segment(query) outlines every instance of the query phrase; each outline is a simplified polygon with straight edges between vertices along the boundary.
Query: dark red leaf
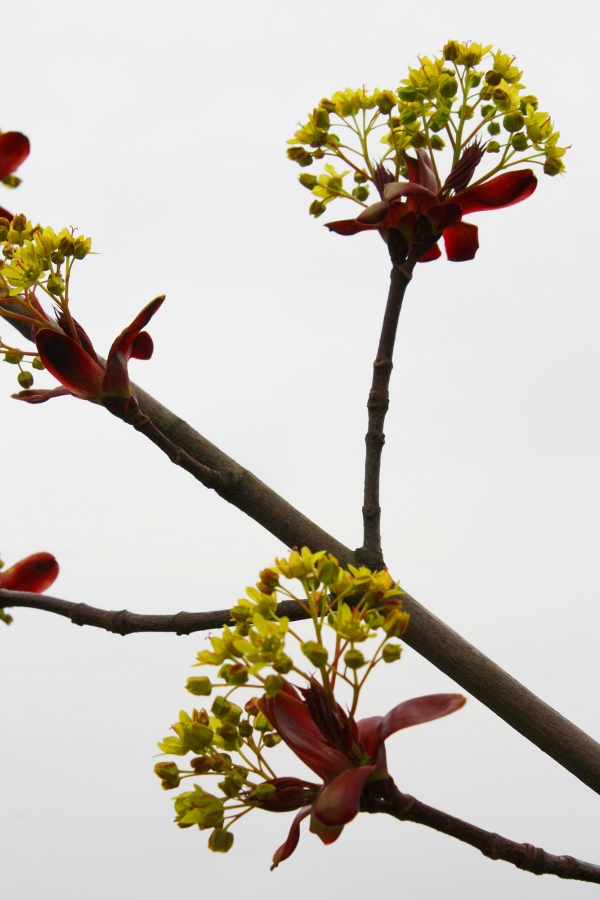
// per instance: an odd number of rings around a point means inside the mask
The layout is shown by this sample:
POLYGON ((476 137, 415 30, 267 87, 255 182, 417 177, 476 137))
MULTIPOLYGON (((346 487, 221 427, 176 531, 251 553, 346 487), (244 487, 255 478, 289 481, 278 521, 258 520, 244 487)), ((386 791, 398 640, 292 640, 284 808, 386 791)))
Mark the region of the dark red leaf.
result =
POLYGON ((27 137, 21 133, 17 132, 6 132, 0 135, 0 181, 16 170, 28 156, 30 151, 30 143, 27 137))
POLYGON ((447 228, 443 234, 447 257, 451 261, 467 261, 473 259, 479 247, 477 226, 465 222, 461 222, 447 228))
POLYGON ((537 179, 532 170, 527 169, 503 173, 487 182, 468 188, 450 199, 454 203, 458 203, 464 215, 473 212, 502 208, 521 202, 530 196, 535 190, 537 186, 537 179))
POLYGON ((40 593, 46 590, 55 580, 59 572, 59 567, 55 557, 45 551, 31 555, 20 561, 3 572, 0 570, 0 588, 8 590, 40 593))
POLYGON ((48 371, 75 396, 93 400, 100 397, 102 393, 102 383, 104 372, 101 366, 90 357, 76 341, 62 333, 53 329, 41 328, 36 335, 36 343, 41 360, 48 371))

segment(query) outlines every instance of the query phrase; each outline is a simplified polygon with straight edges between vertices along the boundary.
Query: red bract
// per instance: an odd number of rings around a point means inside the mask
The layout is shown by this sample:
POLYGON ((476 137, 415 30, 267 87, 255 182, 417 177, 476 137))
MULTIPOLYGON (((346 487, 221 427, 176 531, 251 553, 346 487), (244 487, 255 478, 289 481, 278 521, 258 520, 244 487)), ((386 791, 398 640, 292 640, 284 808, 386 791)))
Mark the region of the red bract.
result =
POLYGON ((272 869, 292 854, 298 844, 301 819, 311 815, 310 830, 318 835, 325 844, 335 842, 345 825, 359 813, 361 792, 367 782, 388 778, 385 749, 385 739, 404 728, 436 719, 460 709, 467 700, 461 695, 441 694, 414 698, 398 705, 384 716, 375 716, 354 722, 339 705, 332 709, 323 690, 315 683, 303 691, 304 697, 289 683, 285 682, 276 697, 258 700, 259 708, 286 744, 324 782, 321 786, 286 778, 287 797, 278 801, 277 793, 268 801, 272 809, 297 809, 310 794, 309 787, 318 792, 310 805, 303 806, 295 817, 286 842, 275 852, 272 869), (298 787, 296 804, 285 803, 285 799, 291 800, 293 785, 298 787))
POLYGON ((13 591, 25 591, 35 593, 42 593, 50 587, 55 580, 59 572, 59 566, 54 556, 45 552, 41 552, 29 556, 5 570, 0 572, 0 588, 13 591))
POLYGON ((25 390, 13 396, 30 403, 40 403, 57 396, 70 395, 103 405, 116 415, 122 418, 135 405, 128 374, 128 360, 132 358, 148 360, 153 354, 153 343, 149 334, 143 330, 165 299, 162 295, 149 303, 126 329, 114 340, 105 365, 100 361, 89 339, 83 330, 76 324, 78 342, 67 333, 68 327, 64 316, 59 316, 59 323, 63 331, 53 328, 40 328, 35 335, 38 353, 46 368, 63 386, 52 390, 25 390))
POLYGON ((447 258, 452 261, 466 261, 474 258, 478 248, 478 230, 476 226, 461 221, 463 214, 507 207, 523 201, 533 193, 537 185, 537 180, 531 169, 507 172, 472 187, 466 187, 478 160, 472 160, 466 155, 479 148, 473 147, 467 149, 442 188, 438 189, 429 154, 422 150, 417 151, 417 159, 406 157, 409 182, 388 182, 382 188, 382 200, 370 206, 354 219, 328 223, 327 227, 338 234, 352 235, 362 231, 378 230, 388 243, 388 234, 392 228, 397 232, 395 238, 400 240, 408 252, 415 237, 428 247, 417 260, 424 263, 442 256, 437 243, 443 234, 447 258))
MULTIPOLYGON (((28 156, 30 151, 30 144, 28 138, 23 134, 16 132, 8 132, 0 134, 0 180, 5 178, 16 170, 28 156)), ((0 206, 0 216, 4 217, 10 220, 13 218, 12 214, 0 206)))

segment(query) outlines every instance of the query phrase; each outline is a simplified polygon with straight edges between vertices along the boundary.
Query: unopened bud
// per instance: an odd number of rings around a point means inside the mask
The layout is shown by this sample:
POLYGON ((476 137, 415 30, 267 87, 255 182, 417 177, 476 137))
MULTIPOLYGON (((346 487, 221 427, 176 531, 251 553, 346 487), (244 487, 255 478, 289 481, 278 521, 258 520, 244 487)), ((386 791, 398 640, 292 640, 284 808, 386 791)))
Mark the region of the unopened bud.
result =
POLYGON ((504 116, 503 123, 505 129, 510 132, 513 133, 520 131, 524 125, 524 118, 522 113, 518 110, 509 113, 504 116))
POLYGON ((431 145, 432 149, 437 150, 442 150, 445 146, 445 142, 438 134, 433 134, 431 137, 431 145))
POLYGON ((493 70, 489 70, 485 75, 485 80, 487 84, 493 87, 497 86, 501 83, 502 79, 502 74, 493 70))
POLYGON ((300 183, 305 187, 310 190, 317 184, 317 177, 313 175, 306 173, 301 173, 299 177, 300 183))
POLYGON ((14 217, 12 221, 12 229, 17 232, 21 233, 25 230, 27 222, 26 215, 20 214, 14 217))
POLYGON ((19 351, 9 351, 4 354, 4 362, 11 364, 18 364, 22 361, 23 357, 23 353, 19 351))
POLYGON ((212 686, 209 678, 205 676, 197 677, 188 678, 186 684, 186 689, 195 696, 209 696, 212 690, 212 686))
POLYGON ((293 666, 293 661, 287 654, 283 653, 272 664, 272 666, 275 670, 277 672, 284 675, 288 673, 293 666))
POLYGON ((450 41, 444 46, 443 51, 444 59, 449 61, 453 61, 457 59, 460 54, 460 47, 458 41, 454 40, 450 41))
POLYGON ((282 739, 275 731, 271 733, 266 733, 263 737, 264 743, 267 748, 271 748, 275 746, 280 743, 282 739))
POLYGON ((383 624, 383 629, 389 636, 398 638, 402 637, 408 626, 409 619, 409 615, 401 610, 395 609, 390 612, 386 617, 383 624))
POLYGON ((366 661, 361 651, 355 648, 348 650, 344 656, 344 661, 347 667, 355 671, 365 665, 366 661))
POLYGON ((510 143, 517 151, 524 151, 529 147, 529 143, 527 139, 527 135, 521 131, 520 133, 512 135, 510 143))
POLYGON ((390 663, 399 659, 402 651, 402 648, 400 644, 386 644, 383 649, 382 654, 383 661, 386 663, 390 663))
POLYGON ((215 828, 211 833, 208 843, 208 848, 215 852, 225 853, 229 851, 233 845, 234 837, 230 831, 222 828, 215 828))
POLYGON ((327 649, 316 641, 309 641, 301 643, 301 650, 311 663, 319 668, 321 668, 326 665, 328 658, 328 653, 327 649))
POLYGON ((317 107, 313 113, 313 117, 314 123, 317 128, 323 129, 327 129, 330 125, 330 120, 328 111, 322 107, 317 107))
POLYGON ((500 144, 496 141, 489 141, 486 145, 485 150, 489 153, 496 153, 500 151, 500 144))
POLYGON ((564 164, 560 158, 554 157, 549 157, 545 160, 543 169, 544 173, 549 175, 554 176, 563 172, 565 168, 564 164))
POLYGON ((265 691, 267 698, 271 698, 275 696, 280 690, 282 686, 282 679, 279 674, 277 675, 269 675, 265 680, 265 691))
POLYGON ((487 129, 488 133, 492 135, 498 135, 501 130, 500 124, 496 121, 493 121, 488 124, 487 129))
POLYGON ((209 727, 198 722, 192 722, 185 725, 183 731, 183 737, 184 741, 194 753, 201 753, 211 745, 214 735, 213 730, 209 727))
POLYGON ((20 386, 25 389, 29 389, 33 385, 34 381, 33 375, 29 371, 25 370, 18 373, 17 379, 20 386))
POLYGON ((320 201, 316 200, 311 203, 309 210, 309 214, 317 218, 321 216, 326 210, 326 205, 320 201))

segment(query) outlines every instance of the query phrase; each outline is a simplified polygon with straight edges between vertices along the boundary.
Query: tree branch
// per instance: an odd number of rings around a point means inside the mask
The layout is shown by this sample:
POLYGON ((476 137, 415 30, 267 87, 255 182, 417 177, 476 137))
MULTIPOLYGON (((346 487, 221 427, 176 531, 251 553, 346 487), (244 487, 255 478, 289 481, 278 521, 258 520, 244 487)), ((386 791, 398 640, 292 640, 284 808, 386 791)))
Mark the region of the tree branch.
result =
MULTIPOLYGON (((600 745, 518 682, 409 595, 405 593, 402 603, 412 619, 403 640, 528 739, 595 791, 600 793, 600 745)), ((314 551, 323 549, 333 553, 343 566, 359 563, 352 551, 305 516, 251 473, 229 457, 185 422, 140 388, 133 385, 141 409, 161 433, 193 459, 217 473, 219 477, 215 490, 223 498, 246 514, 289 547, 305 545, 314 551)), ((30 595, 37 601, 20 604, 45 609, 42 604, 51 598, 30 595)), ((218 627, 228 619, 219 618, 217 622, 203 627, 218 627)), ((168 627, 142 629, 178 631, 168 627)), ((228 617, 228 610, 223 610, 215 615, 228 617)))
POLYGON ((368 412, 368 428, 365 440, 366 444, 363 517, 363 545, 356 552, 359 561, 374 569, 381 569, 384 564, 381 542, 380 526, 381 512, 379 495, 381 459, 385 438, 383 427, 389 404, 389 385, 393 364, 393 354, 400 313, 405 292, 411 279, 414 263, 394 266, 391 272, 390 286, 376 358, 373 365, 373 377, 367 404, 368 412))
POLYGON ((591 882, 600 884, 600 866, 582 861, 569 856, 556 856, 526 843, 518 843, 480 828, 427 805, 407 794, 401 793, 390 778, 385 784, 385 791, 378 783, 366 784, 361 800, 361 810, 370 813, 385 813, 398 819, 422 824, 469 844, 489 858, 496 860, 501 859, 536 875, 551 874, 560 878, 591 882))
MULTIPOLYGON (((542 750, 593 790, 600 794, 600 745, 584 732, 536 696, 433 615, 408 594, 403 594, 403 606, 410 613, 411 619, 403 640, 449 675, 455 681, 542 750)), ((198 613, 182 612, 171 615, 144 615, 123 611, 109 611, 44 595, 0 589, 0 607, 19 607, 32 608, 68 617, 75 625, 88 625, 123 635, 141 632, 166 632, 183 634, 219 628, 231 622, 229 609, 198 613)), ((295 621, 306 617, 294 601, 284 601, 277 606, 278 615, 285 615, 295 621)))

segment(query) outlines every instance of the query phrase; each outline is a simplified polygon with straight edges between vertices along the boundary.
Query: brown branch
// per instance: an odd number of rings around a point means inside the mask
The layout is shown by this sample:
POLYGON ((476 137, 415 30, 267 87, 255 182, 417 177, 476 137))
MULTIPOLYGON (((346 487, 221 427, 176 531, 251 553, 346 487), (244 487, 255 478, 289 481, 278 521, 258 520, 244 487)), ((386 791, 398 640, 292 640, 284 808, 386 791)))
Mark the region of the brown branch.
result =
POLYGON ((370 813, 385 813, 403 821, 411 821, 432 828, 473 846, 490 859, 507 861, 519 868, 537 875, 551 874, 561 878, 596 883, 600 883, 600 866, 563 855, 555 856, 530 844, 516 842, 480 828, 427 805, 407 794, 401 793, 389 778, 385 783, 385 789, 375 783, 366 786, 361 799, 361 810, 370 813))
MULTIPOLYGON (((409 595, 404 594, 403 604, 411 619, 404 641, 537 746, 595 791, 600 793, 600 745, 572 723, 542 701, 409 595)), ((161 433, 195 460, 221 475, 215 490, 219 495, 246 514, 289 547, 306 545, 313 550, 324 549, 334 554, 343 566, 359 563, 356 556, 350 549, 319 527, 266 485, 140 388, 133 385, 141 409, 161 433)), ((49 598, 32 595, 36 600, 35 608, 44 609, 43 602, 49 598)), ((229 614, 224 610, 217 615, 229 614)))
POLYGON ((381 569, 384 564, 381 542, 380 525, 381 514, 379 490, 380 484, 381 457, 385 441, 384 424, 389 405, 389 384, 393 366, 393 353, 401 308, 406 289, 412 277, 412 265, 406 263, 402 265, 394 265, 391 272, 390 286, 376 358, 373 365, 373 377, 367 404, 368 412, 368 428, 365 439, 366 444, 363 515, 363 546, 356 551, 358 561, 374 569, 381 569))

